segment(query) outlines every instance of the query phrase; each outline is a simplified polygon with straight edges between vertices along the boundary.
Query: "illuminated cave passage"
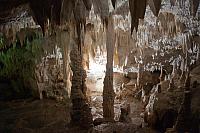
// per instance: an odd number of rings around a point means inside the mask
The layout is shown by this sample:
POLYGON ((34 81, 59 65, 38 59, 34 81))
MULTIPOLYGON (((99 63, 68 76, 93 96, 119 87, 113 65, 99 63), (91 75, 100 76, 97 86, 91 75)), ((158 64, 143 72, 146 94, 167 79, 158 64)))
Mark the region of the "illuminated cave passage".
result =
POLYGON ((200 133, 200 59, 199 55, 200 51, 200 0, 194 0, 75 0, 0 0, 0 133, 122 133, 200 133))

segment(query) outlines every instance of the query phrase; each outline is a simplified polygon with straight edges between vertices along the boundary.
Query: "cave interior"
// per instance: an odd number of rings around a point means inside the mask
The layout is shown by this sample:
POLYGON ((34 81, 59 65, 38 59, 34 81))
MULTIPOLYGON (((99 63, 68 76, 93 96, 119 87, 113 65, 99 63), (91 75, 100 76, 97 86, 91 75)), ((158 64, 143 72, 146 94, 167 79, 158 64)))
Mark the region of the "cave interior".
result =
POLYGON ((0 133, 200 133, 200 15, 200 0, 0 0, 0 133))

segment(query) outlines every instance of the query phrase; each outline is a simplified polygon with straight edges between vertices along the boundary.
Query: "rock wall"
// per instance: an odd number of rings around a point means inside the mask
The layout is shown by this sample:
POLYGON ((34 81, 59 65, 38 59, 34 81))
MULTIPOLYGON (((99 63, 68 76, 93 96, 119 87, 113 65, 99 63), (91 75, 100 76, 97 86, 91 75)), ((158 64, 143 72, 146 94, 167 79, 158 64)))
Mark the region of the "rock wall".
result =
POLYGON ((46 56, 48 57, 43 58, 42 63, 38 64, 35 71, 36 75, 37 85, 40 99, 51 98, 55 99, 59 101, 64 101, 68 99, 68 92, 65 86, 63 76, 63 65, 54 57, 50 57, 46 56))

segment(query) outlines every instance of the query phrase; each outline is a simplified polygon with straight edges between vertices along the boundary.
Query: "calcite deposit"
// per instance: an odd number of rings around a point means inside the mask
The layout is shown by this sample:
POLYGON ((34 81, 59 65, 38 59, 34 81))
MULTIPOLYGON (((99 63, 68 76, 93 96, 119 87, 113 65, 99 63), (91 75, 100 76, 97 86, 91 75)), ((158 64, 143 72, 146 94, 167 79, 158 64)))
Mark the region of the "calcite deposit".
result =
POLYGON ((200 48, 200 0, 42 0, 0 0, 0 113, 0 132, 58 132, 64 132, 83 133, 87 132, 98 133, 130 133, 134 132, 139 133, 157 132, 162 133, 180 133, 184 132, 195 133, 200 132, 199 114, 200 110, 200 100, 199 96, 200 80, 200 74, 199 70, 200 62, 199 56, 200 48), (30 117, 30 113, 38 118, 30 117))

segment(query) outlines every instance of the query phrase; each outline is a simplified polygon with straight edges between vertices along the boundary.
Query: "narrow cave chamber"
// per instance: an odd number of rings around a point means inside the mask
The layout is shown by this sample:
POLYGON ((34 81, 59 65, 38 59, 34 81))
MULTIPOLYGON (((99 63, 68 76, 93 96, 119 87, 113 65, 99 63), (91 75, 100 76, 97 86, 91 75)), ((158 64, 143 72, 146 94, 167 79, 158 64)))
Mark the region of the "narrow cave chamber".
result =
POLYGON ((200 133, 200 73, 199 69, 200 63, 199 55, 200 51, 200 4, 199 0, 86 0, 22 0, 14 1, 10 0, 4 1, 0 1, 0 132, 5 133, 62 133, 66 132, 73 133, 182 133, 186 132, 193 133, 200 133))

